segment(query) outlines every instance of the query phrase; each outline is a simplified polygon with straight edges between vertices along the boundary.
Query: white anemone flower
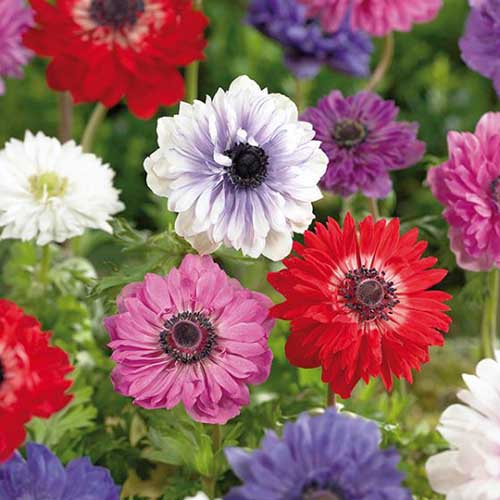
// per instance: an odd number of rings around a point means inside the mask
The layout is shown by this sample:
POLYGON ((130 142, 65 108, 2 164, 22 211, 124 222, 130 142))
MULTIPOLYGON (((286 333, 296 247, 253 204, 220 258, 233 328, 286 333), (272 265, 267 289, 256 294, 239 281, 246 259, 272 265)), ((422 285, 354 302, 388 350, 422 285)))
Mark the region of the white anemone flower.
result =
POLYGON ((159 149, 144 161, 148 185, 156 195, 168 197, 168 209, 179 214, 176 221, 176 233, 188 240, 199 253, 211 253, 223 244, 238 250, 251 257, 265 256, 276 261, 285 258, 291 252, 293 232, 303 233, 313 220, 312 202, 320 199, 322 195, 317 185, 327 168, 328 159, 320 148, 320 142, 314 140, 315 133, 311 124, 298 120, 297 107, 290 99, 280 94, 270 94, 247 76, 236 78, 227 91, 219 89, 213 98, 207 97, 205 102, 195 101, 193 105, 181 103, 179 115, 159 119, 157 130, 159 149))
POLYGON ((0 239, 12 238, 26 241, 36 239, 37 244, 44 245, 50 242, 63 242, 67 239, 81 235, 88 228, 100 229, 107 232, 112 231, 109 221, 113 215, 122 210, 124 206, 119 200, 119 192, 113 186, 114 171, 93 154, 83 153, 81 148, 73 140, 62 144, 56 139, 48 137, 40 132, 35 135, 28 131, 23 141, 11 139, 0 153, 0 239))
POLYGON ((430 458, 426 466, 427 472, 432 488, 437 492, 446 495, 446 500, 500 500, 500 351, 496 351, 496 360, 490 359, 483 360, 478 364, 475 375, 463 375, 468 390, 461 390, 458 395, 465 404, 454 404, 443 413, 438 430, 451 445, 451 449, 430 458))

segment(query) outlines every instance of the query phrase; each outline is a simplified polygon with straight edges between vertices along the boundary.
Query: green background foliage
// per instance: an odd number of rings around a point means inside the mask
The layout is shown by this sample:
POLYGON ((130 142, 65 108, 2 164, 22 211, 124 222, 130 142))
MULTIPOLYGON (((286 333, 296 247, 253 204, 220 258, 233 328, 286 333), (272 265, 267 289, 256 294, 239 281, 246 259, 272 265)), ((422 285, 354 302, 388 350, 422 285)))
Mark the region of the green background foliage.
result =
MULTIPOLYGON (((145 272, 167 272, 190 249, 171 232, 174 216, 167 212, 165 200, 155 199, 146 186, 142 162, 156 147, 156 120, 142 121, 131 116, 123 104, 113 109, 97 134, 94 151, 113 167, 126 209, 115 223, 114 238, 94 231, 66 245, 53 248, 53 266, 47 287, 38 281, 40 250, 29 243, 0 242, 0 296, 7 296, 38 316, 46 328, 54 331, 54 341, 69 352, 77 367, 74 389, 76 397, 71 406, 48 421, 34 421, 30 426, 30 436, 51 446, 64 462, 85 453, 96 463, 109 467, 116 481, 125 485, 124 497, 179 500, 203 487, 199 477, 219 473, 219 493, 236 483, 221 454, 212 452, 210 429, 190 421, 182 410, 154 412, 138 411, 129 400, 114 393, 109 380, 111 364, 101 323, 103 315, 114 311, 114 298, 124 284, 141 279, 145 272)), ((448 130, 471 130, 484 112, 497 108, 497 98, 489 81, 470 71, 461 60, 458 46, 468 9, 467 0, 447 0, 437 20, 408 34, 397 34, 394 63, 379 90, 384 97, 394 99, 401 109, 401 119, 420 122, 420 138, 428 143, 427 157, 414 168, 393 173, 395 191, 382 205, 383 216, 399 216, 405 229, 417 225, 430 244, 429 250, 450 273, 441 287, 452 293, 453 323, 446 348, 433 350, 431 363, 416 375, 414 386, 399 385, 392 396, 386 395, 377 381, 357 389, 352 399, 344 402, 347 409, 378 421, 383 431, 384 445, 396 445, 403 455, 403 468, 409 473, 407 482, 417 498, 441 498, 430 491, 423 467, 427 457, 446 446, 434 429, 441 411, 455 399, 456 389, 461 386, 460 373, 471 371, 479 356, 479 328, 484 286, 484 277, 458 270, 449 247, 440 207, 424 183, 426 170, 447 157, 446 134, 448 130)), ((294 96, 295 82, 283 65, 281 48, 243 24, 246 2, 234 0, 206 0, 206 11, 210 19, 206 60, 201 66, 199 95, 213 94, 218 87, 226 88, 235 77, 245 73, 272 91, 294 96)), ((286 363, 283 350, 288 324, 279 322, 271 337, 275 360, 270 381, 252 392, 252 403, 240 417, 226 427, 221 438, 224 444, 257 447, 264 427, 280 429, 283 423, 303 411, 324 405, 324 390, 318 370, 297 370, 286 363)), ((46 61, 36 58, 27 69, 24 81, 8 81, 6 96, 0 98, 0 146, 11 137, 22 137, 26 129, 57 135, 58 122, 58 96, 47 89, 44 76, 46 61)), ((278 265, 246 259, 231 251, 220 250, 215 258, 246 286, 270 294, 276 301, 280 298, 266 285, 265 273, 278 265)), ((309 87, 310 104, 336 87, 348 95, 362 89, 365 81, 348 78, 325 69, 309 87)), ((315 206, 318 219, 341 214, 341 201, 329 195, 315 206)), ((93 107, 87 104, 75 107, 74 138, 79 139, 93 107)), ((364 200, 352 199, 352 210, 358 218, 368 213, 364 200)), ((378 39, 373 62, 375 66, 382 44, 378 39)), ((174 108, 161 110, 161 114, 174 114, 174 108)))

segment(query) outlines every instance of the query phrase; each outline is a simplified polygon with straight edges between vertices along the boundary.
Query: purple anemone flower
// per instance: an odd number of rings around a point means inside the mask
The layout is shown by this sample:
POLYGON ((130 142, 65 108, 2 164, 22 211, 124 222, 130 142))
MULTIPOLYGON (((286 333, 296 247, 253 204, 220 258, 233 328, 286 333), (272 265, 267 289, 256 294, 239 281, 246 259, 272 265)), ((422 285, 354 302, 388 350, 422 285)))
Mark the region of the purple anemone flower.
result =
POLYGON ((500 97, 500 0, 470 0, 472 8, 466 25, 465 32, 459 43, 461 50, 463 60, 470 68, 493 81, 497 93, 500 97))
POLYGON ((169 210, 179 213, 175 227, 177 234, 187 239, 199 253, 211 253, 223 244, 254 258, 263 255, 275 261, 285 258, 291 252, 293 232, 304 233, 314 218, 312 203, 323 197, 317 185, 326 170, 328 159, 314 139, 315 133, 311 124, 298 120, 297 106, 284 95, 270 93, 246 76, 241 76, 232 83, 227 91, 219 89, 213 98, 207 97, 206 102, 196 101, 191 105, 182 102, 177 116, 161 118, 158 123, 158 149, 144 163, 148 185, 156 195, 167 197, 169 210))
POLYGON ((373 47, 370 37, 362 32, 351 31, 348 16, 344 19, 338 30, 334 33, 323 33, 319 19, 310 19, 307 15, 307 8, 296 0, 251 0, 247 21, 265 35, 281 44, 285 51, 285 62, 290 71, 298 78, 305 79, 314 78, 320 70, 322 65, 327 65, 335 70, 355 76, 367 76, 369 72, 370 57, 373 47))
POLYGON ((31 51, 24 47, 22 39, 24 33, 33 23, 33 13, 31 8, 25 7, 23 0, 0 0, 0 95, 3 95, 5 91, 5 85, 2 77, 22 78, 23 74, 22 68, 30 59, 32 55, 31 51))
POLYGON ((29 442, 26 447, 27 451, 27 458, 26 462, 18 452, 5 464, 0 465, 0 499, 8 500, 12 499, 33 500, 41 499, 62 500, 73 500, 77 499, 94 500, 120 500, 120 488, 115 485, 109 471, 105 468, 92 465, 88 458, 81 458, 70 461, 65 469, 60 461, 49 449, 42 445, 29 442))
POLYGON ((243 482, 242 486, 234 488, 225 496, 224 500, 253 500, 257 499, 278 500, 411 500, 411 495, 401 484, 404 475, 396 469, 400 455, 394 450, 383 450, 379 448, 380 434, 376 424, 362 419, 338 414, 333 408, 319 416, 301 415, 296 423, 286 423, 281 440, 274 432, 268 431, 259 450, 249 453, 237 448, 226 448, 225 453, 234 472, 243 482))
POLYGON ((388 171, 407 168, 420 161, 425 151, 425 144, 416 138, 419 127, 417 123, 395 122, 399 110, 392 101, 386 101, 376 94, 368 92, 363 92, 344 98, 340 91, 334 91, 319 101, 316 107, 308 109, 302 115, 300 119, 311 123, 316 132, 316 139, 322 142, 322 148, 329 158, 329 166, 319 185, 326 190, 331 191, 346 197, 359 191, 368 197, 385 198, 390 192, 393 186, 388 171))

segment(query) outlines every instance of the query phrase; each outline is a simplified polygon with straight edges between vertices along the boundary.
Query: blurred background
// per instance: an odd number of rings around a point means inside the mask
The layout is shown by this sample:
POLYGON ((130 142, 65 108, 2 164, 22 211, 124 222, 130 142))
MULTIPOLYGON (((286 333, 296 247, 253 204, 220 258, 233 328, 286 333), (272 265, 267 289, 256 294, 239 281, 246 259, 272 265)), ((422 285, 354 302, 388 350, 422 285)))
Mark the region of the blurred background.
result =
MULTIPOLYGON (((422 237, 430 242, 428 253, 436 256, 449 273, 441 287, 454 295, 452 306, 453 325, 445 348, 433 350, 431 362, 417 375, 414 386, 397 387, 394 397, 387 397, 377 382, 358 389, 346 408, 389 423, 385 429, 388 442, 404 447, 406 464, 411 473, 409 481, 418 498, 440 498, 431 493, 423 474, 424 458, 444 446, 433 430, 441 411, 455 399, 455 392, 462 384, 460 373, 472 371, 479 356, 479 329, 484 286, 482 275, 460 271, 448 247, 447 228, 440 215, 441 208, 423 182, 428 168, 443 161, 447 155, 446 135, 449 130, 472 130, 483 113, 498 108, 497 98, 490 82, 468 69, 461 60, 458 45, 468 11, 468 0, 445 0, 445 6, 433 23, 416 27, 412 33, 397 33, 394 62, 378 91, 385 99, 394 99, 402 111, 399 118, 420 123, 419 138, 427 143, 427 154, 422 163, 410 169, 393 173, 394 193, 380 205, 383 216, 400 216, 404 229, 420 226, 422 237), (399 426, 403 414, 406 422, 399 426)), ((156 120, 142 121, 131 116, 123 104, 111 110, 96 136, 94 151, 116 170, 116 182, 127 209, 120 215, 132 226, 121 224, 115 238, 99 233, 90 233, 72 244, 77 255, 89 259, 100 276, 108 276, 108 281, 89 299, 86 290, 82 295, 89 305, 84 307, 78 302, 59 304, 53 313, 41 303, 39 313, 45 327, 60 331, 58 342, 64 346, 77 336, 85 347, 90 335, 96 337, 98 353, 87 347, 73 355, 82 357, 81 351, 102 360, 105 370, 109 369, 100 322, 104 310, 111 310, 114 297, 125 278, 112 281, 116 276, 140 276, 143 268, 136 268, 140 259, 132 250, 148 251, 148 237, 168 228, 175 217, 167 213, 165 200, 155 198, 146 186, 142 164, 145 157, 156 149, 156 120)), ((220 87, 226 88, 235 77, 244 73, 272 91, 294 96, 295 82, 282 63, 282 48, 244 24, 247 1, 243 0, 206 0, 205 11, 210 19, 206 57, 200 68, 200 96, 211 95, 220 87)), ((23 81, 8 80, 6 96, 0 97, 0 147, 11 137, 22 138, 26 129, 58 135, 58 96, 47 88, 45 81, 46 61, 36 58, 28 67, 23 81)), ((319 372, 293 369, 284 361, 283 347, 288 325, 280 323, 271 337, 276 360, 270 381, 256 393, 256 401, 272 406, 275 394, 281 394, 280 411, 291 415, 315 401, 320 406, 323 395, 319 372)), ((3 267, 0 296, 9 296, 23 304, 29 289, 29 278, 22 284, 22 272, 36 263, 36 250, 27 244, 0 242, 0 263, 3 267)), ((252 262, 224 251, 216 256, 227 270, 249 287, 263 291, 278 299, 266 284, 265 273, 274 266, 265 262, 252 262)), ((361 90, 366 81, 353 79, 324 69, 310 86, 309 104, 336 88, 349 95, 361 90)), ((338 218, 342 210, 341 199, 328 195, 315 208, 320 221, 330 215, 338 218)), ((93 105, 78 105, 74 111, 74 137, 78 142, 93 105)), ((367 214, 364 200, 353 199, 352 208, 358 218, 367 214)), ((123 479, 129 477, 92 448, 93 453, 123 479)), ((92 281, 94 271, 81 260, 81 272, 92 281)), ((382 42, 377 39, 371 67, 376 66, 382 42)), ((115 412, 131 405, 124 397, 116 400, 115 412)), ((162 114, 174 114, 176 108, 162 110, 162 114)), ((96 398, 108 393, 98 388, 96 398)), ((273 414, 269 406, 269 423, 273 414)))

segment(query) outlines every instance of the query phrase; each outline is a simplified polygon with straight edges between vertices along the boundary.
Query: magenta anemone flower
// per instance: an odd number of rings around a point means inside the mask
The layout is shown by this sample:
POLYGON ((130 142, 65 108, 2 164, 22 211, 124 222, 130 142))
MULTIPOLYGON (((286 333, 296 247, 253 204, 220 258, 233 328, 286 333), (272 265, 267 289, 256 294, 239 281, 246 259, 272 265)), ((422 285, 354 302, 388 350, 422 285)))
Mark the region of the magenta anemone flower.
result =
POLYGON ((445 208, 443 215, 450 226, 449 231, 450 246, 456 257, 458 265, 464 269, 475 271, 486 271, 495 266, 500 268, 500 113, 487 113, 481 118, 474 133, 449 132, 448 137, 449 160, 441 165, 433 168, 429 171, 427 179, 434 195, 445 208))
POLYGON ((112 358, 117 364, 112 374, 112 381, 117 392, 134 398, 134 403, 147 409, 172 408, 182 402, 188 414, 194 419, 202 423, 223 424, 240 413, 241 407, 249 403, 248 384, 260 384, 268 378, 273 354, 268 346, 268 337, 274 323, 269 317, 270 299, 263 295, 243 288, 237 280, 229 278, 209 256, 187 255, 178 269, 174 268, 164 277, 153 274, 147 274, 144 281, 126 286, 118 298, 118 314, 105 319, 105 326, 111 337, 112 358))
POLYGON ((307 109, 299 119, 311 123, 316 133, 315 139, 321 141, 323 150, 329 158, 328 168, 320 183, 321 188, 346 197, 359 191, 368 197, 384 198, 390 193, 392 186, 389 171, 407 168, 420 161, 425 151, 425 144, 417 139, 418 123, 396 122, 399 109, 392 101, 386 101, 376 94, 369 92, 361 92, 353 96, 344 97, 340 91, 335 90, 319 101, 316 107, 307 109))
POLYGON ((25 6, 23 0, 0 0, 0 95, 3 95, 5 91, 5 85, 2 77, 21 78, 23 74, 23 66, 28 62, 33 53, 25 47, 22 40, 24 32, 33 24, 33 13, 31 9, 25 6))

